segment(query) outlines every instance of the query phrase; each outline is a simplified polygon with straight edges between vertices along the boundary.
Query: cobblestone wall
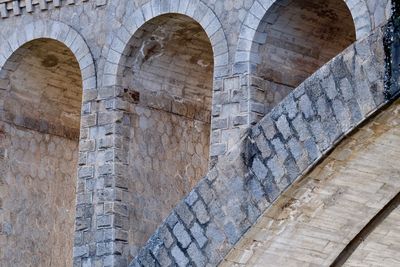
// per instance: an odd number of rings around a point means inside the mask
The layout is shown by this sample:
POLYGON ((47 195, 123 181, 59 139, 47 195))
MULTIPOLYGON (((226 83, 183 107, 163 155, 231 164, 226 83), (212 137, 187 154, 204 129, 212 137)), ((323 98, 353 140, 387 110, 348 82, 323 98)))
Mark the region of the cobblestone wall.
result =
POLYGON ((0 266, 71 266, 76 202, 76 182, 81 101, 82 97, 81 85, 82 81, 78 63, 68 48, 59 42, 47 39, 40 39, 28 43, 19 48, 9 59, 0 72, 1 116, 1 124, 0 148, 1 152, 0 173, 0 252, 0 266))
POLYGON ((129 156, 129 169, 130 177, 128 187, 129 196, 131 205, 129 222, 131 226, 129 241, 132 257, 137 256, 137 250, 141 248, 163 220, 182 198, 191 191, 198 181, 206 172, 208 164, 209 138, 209 124, 204 122, 185 119, 179 116, 158 111, 140 108, 136 108, 137 115, 133 115, 132 120, 133 128, 129 156))
POLYGON ((253 128, 237 148, 240 153, 231 152, 232 157, 228 162, 220 161, 182 202, 175 209, 152 237, 136 259, 132 262, 130 266, 150 266, 176 264, 183 267, 193 262, 197 266, 214 265, 218 264, 267 207, 298 178, 304 174, 324 156, 337 142, 385 103, 383 78, 384 70, 383 33, 378 29, 372 36, 353 45, 320 69, 290 94, 253 128))
MULTIPOLYGON (((388 204, 400 191, 399 167, 397 163, 400 140, 399 132, 400 128, 400 101, 399 100, 384 109, 347 137, 322 161, 309 173, 297 181, 274 202, 262 215, 255 225, 245 234, 219 266, 262 266, 266 263, 271 266, 341 266, 332 263, 346 247, 350 240, 356 239, 360 243, 366 236, 358 235, 382 209, 386 209, 388 204)), ((398 217, 398 211, 394 211, 392 219, 385 220, 359 249, 355 253, 343 266, 395 266, 400 258, 395 253, 399 239, 397 226, 393 226, 393 220, 398 217)))
POLYGON ((0 179, 0 247, 0 266, 72 266, 72 255, 75 209, 77 152, 78 148, 76 141, 21 128, 5 123, 1 123, 1 138, 0 145, 2 153, 0 163, 1 174, 0 179))
MULTIPOLYGON (((169 13, 178 13, 192 18, 199 23, 206 33, 213 50, 214 71, 211 126, 212 130, 210 152, 213 157, 213 165, 225 158, 234 162, 233 152, 250 124, 249 74, 251 48, 255 40, 255 33, 263 17, 275 1, 263 0, 182 0, 178 1, 170 0, 95 0, 87 1, 60 1, 31 1, 35 7, 31 11, 23 5, 29 1, 3 1, 0 9, 3 15, 5 6, 7 14, 0 21, 0 63, 1 67, 18 48, 27 42, 39 38, 50 38, 64 43, 74 54, 79 64, 83 82, 83 98, 79 153, 79 172, 77 192, 77 213, 73 263, 77 266, 123 266, 128 265, 126 255, 128 235, 123 226, 128 224, 126 198, 121 198, 127 191, 126 177, 130 177, 126 163, 126 153, 121 151, 121 144, 126 142, 131 129, 129 123, 130 101, 126 97, 126 93, 118 82, 121 59, 129 42, 138 29, 153 18, 169 13)), ((211 176, 224 185, 210 196, 203 196, 210 184, 201 182, 188 202, 197 205, 196 213, 203 213, 202 204, 209 210, 209 205, 217 206, 222 203, 222 212, 215 212, 215 216, 235 213, 234 218, 240 218, 241 211, 234 208, 237 203, 248 203, 241 196, 241 181, 252 184, 252 179, 226 179, 223 171, 218 173, 218 178, 211 176), (235 205, 227 200, 227 194, 239 196, 235 205), (213 201, 215 195, 220 196, 221 202, 213 201)), ((384 24, 390 15, 390 1, 358 0, 347 0, 346 3, 352 15, 358 40, 365 38, 373 30, 384 24)), ((237 220, 227 216, 226 222, 211 225, 204 234, 211 240, 205 245, 200 241, 198 248, 205 254, 198 254, 194 245, 189 245, 191 255, 205 256, 214 263, 229 246, 224 248, 225 232, 235 233, 234 227, 237 220)), ((375 67, 374 59, 367 58, 371 50, 362 50, 358 52, 366 61, 365 65, 375 67)), ((368 88, 363 73, 355 72, 356 79, 361 85, 355 89, 368 88)), ((246 169, 239 160, 235 166, 226 167, 230 178, 233 171, 246 169)), ((316 99, 301 97, 295 101, 307 107, 310 102, 315 104, 316 99)), ((207 222, 190 225, 198 238, 202 238, 198 226, 206 227, 207 222)), ((347 82, 338 78, 335 82, 329 81, 330 86, 348 87, 347 82)), ((373 96, 379 100, 379 86, 373 85, 373 96)), ((341 110, 340 102, 331 100, 336 113, 341 110)), ((180 255, 181 245, 171 247, 175 256, 180 255)), ((366 67, 367 79, 373 79, 375 72, 366 67)), ((375 109, 371 106, 362 107, 362 114, 375 109)), ((369 95, 361 94, 358 101, 368 101, 369 95)), ((285 127, 286 123, 283 117, 279 122, 280 127, 285 127)), ((312 149, 312 141, 307 141, 306 149, 312 149)), ((257 214, 257 209, 243 208, 257 214)), ((188 250, 183 249, 183 256, 188 257, 188 250)), ((344 119, 338 119, 337 123, 349 122, 344 119)), ((244 222, 240 229, 245 229, 248 224, 244 222)), ((349 78, 350 88, 355 88, 353 83, 349 78)), ((181 232, 180 224, 174 232, 181 232)), ((208 217, 204 216, 201 222, 206 222, 208 217)), ((308 125, 311 117, 303 122, 308 125)), ((345 100, 353 101, 345 94, 345 100)), ((214 214, 209 220, 214 222, 214 214)), ((276 142, 276 147, 282 147, 276 142)))
POLYGON ((123 66, 120 78, 127 98, 131 105, 129 114, 131 127, 129 139, 127 184, 129 224, 129 238, 130 256, 134 257, 170 211, 197 183, 200 178, 206 173, 208 165, 213 67, 213 52, 207 35, 198 23, 188 17, 180 15, 165 15, 153 19, 142 26, 135 34, 126 49, 123 66))

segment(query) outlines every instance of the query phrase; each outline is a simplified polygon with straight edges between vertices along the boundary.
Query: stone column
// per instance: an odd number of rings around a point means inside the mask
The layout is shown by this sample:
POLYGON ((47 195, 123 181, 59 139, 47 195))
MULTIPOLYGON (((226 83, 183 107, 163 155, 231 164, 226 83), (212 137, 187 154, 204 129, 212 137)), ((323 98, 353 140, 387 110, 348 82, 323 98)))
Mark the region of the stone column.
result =
POLYGON ((125 123, 125 113, 127 105, 122 99, 122 89, 115 87, 107 87, 99 89, 85 90, 83 98, 83 108, 82 112, 77 197, 75 240, 74 247, 74 266, 124 266, 128 264, 125 256, 124 246, 127 242, 128 234, 127 230, 128 224, 128 210, 125 202, 127 189, 125 178, 126 162, 126 154, 123 140, 128 127, 125 123))
MULTIPOLYGON (((248 86, 247 75, 245 74, 236 74, 234 75, 227 75, 223 77, 217 77, 214 79, 212 116, 211 131, 211 145, 210 154, 212 166, 220 158, 228 153, 239 141, 242 135, 244 134, 250 123, 248 86)), ((228 66, 225 67, 229 70, 228 66)))

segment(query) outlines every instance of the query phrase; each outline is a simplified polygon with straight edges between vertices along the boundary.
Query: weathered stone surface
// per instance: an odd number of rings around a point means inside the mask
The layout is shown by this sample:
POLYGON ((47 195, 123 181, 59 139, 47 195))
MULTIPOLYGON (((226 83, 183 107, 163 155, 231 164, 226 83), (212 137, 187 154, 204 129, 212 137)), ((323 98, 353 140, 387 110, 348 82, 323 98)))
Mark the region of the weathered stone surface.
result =
POLYGON ((176 263, 179 267, 185 267, 189 262, 189 261, 182 251, 176 246, 174 246, 171 251, 171 255, 172 255, 176 263))
MULTIPOLYGON (((210 211, 210 218, 205 231, 208 241, 203 251, 208 263, 215 265, 222 260, 221 255, 225 255, 251 225, 249 221, 254 222, 256 217, 264 211, 285 190, 308 170, 314 166, 348 131, 361 123, 364 117, 350 115, 348 106, 357 96, 350 94, 342 95, 341 85, 348 88, 349 84, 342 84, 338 81, 334 81, 335 86, 339 84, 339 91, 326 97, 332 98, 321 103, 320 99, 325 99, 326 90, 319 92, 313 92, 316 81, 327 85, 332 76, 326 74, 326 67, 318 71, 290 95, 296 103, 296 111, 291 111, 291 119, 286 118, 286 122, 282 121, 275 124, 286 112, 285 101, 280 104, 269 114, 253 127, 246 138, 244 144, 251 144, 251 151, 246 151, 244 156, 232 150, 228 162, 221 160, 213 168, 218 170, 218 176, 210 185, 204 180, 195 189, 196 193, 202 187, 201 198, 205 192, 212 192, 213 197, 206 202, 206 209, 210 211), (270 155, 263 163, 263 149, 269 150, 266 154, 270 155), (251 201, 256 201, 259 208, 251 209, 251 201), (285 131, 291 131, 290 135, 285 131)), ((331 65, 342 63, 334 60, 328 64, 328 68, 335 68, 331 65)), ((351 89, 358 85, 356 80, 350 83, 351 89)), ((374 89, 368 87, 363 87, 367 93, 374 89)), ((352 52, 350 47, 342 55, 352 52)), ((376 106, 370 110, 370 114, 377 110, 376 106)), ((381 32, 377 31, 375 35, 379 36, 381 32)), ((370 42, 367 39, 359 42, 370 42)), ((194 212, 197 221, 199 216, 194 212)), ((238 151, 243 147, 237 146, 238 151)))
POLYGON ((396 266, 399 262, 399 255, 398 257, 399 244, 398 240, 399 236, 399 229, 398 222, 400 218, 400 208, 398 207, 393 211, 392 211, 386 219, 379 225, 372 232, 362 243, 345 263, 344 266, 358 266, 362 265, 364 266, 376 264, 378 263, 387 266, 396 266))
POLYGON ((178 241, 182 248, 187 248, 189 245, 191 241, 191 239, 189 235, 186 231, 184 226, 180 223, 177 223, 174 227, 173 232, 178 241))
MULTIPOLYGON (((0 244, 2 248, 0 254, 0 265, 7 266, 11 263, 20 266, 36 265, 41 266, 50 266, 55 263, 62 265, 72 265, 72 257, 89 257, 89 249, 85 244, 77 244, 73 252, 74 219, 75 207, 77 153, 78 147, 76 140, 71 140, 30 130, 23 129, 1 122, 2 135, 1 145, 7 152, 6 156, 0 159, 0 203, 1 209, 0 244)), ((81 225, 77 219, 77 229, 85 230, 91 224, 83 221, 81 225)), ((91 196, 86 201, 78 197, 78 202, 91 202, 91 196)))
MULTIPOLYGON (((44 218, 57 218, 55 225, 68 220, 74 198, 69 202, 71 208, 61 216, 57 215, 65 203, 49 196, 70 199, 62 193, 76 188, 76 204, 74 266, 126 266, 130 261, 132 266, 185 265, 217 265, 242 235, 278 195, 329 151, 344 135, 373 113, 383 102, 384 52, 380 28, 390 16, 390 1, 354 0, 328 0, 321 4, 313 1, 213 0, 146 0, 94 1, 78 0, 22 1, 0 0, 0 121, 22 133, 13 138, 8 130, 0 138, 0 160, 7 161, 9 155, 16 154, 18 164, 3 164, 5 169, 33 175, 2 175, 12 178, 11 184, 25 184, 32 177, 40 177, 38 185, 28 184, 33 188, 48 189, 45 194, 34 191, 18 193, 0 188, 0 198, 13 194, 30 202, 40 193, 46 200, 34 208, 50 212, 44 218), (320 70, 316 70, 354 41, 359 41, 320 70), (179 239, 188 247, 183 248, 174 231, 179 225, 188 235, 179 239), (79 151, 72 151, 66 143, 79 138, 79 151), (2 141, 18 137, 18 146, 3 145, 2 141), (72 185, 53 190, 53 182, 60 186, 68 180, 72 185), (56 183, 64 169, 69 171, 62 182, 56 183), (206 175, 209 153, 212 171, 206 175), (32 141, 25 137, 32 131, 36 137, 32 141), (55 171, 46 171, 59 164, 55 171), (32 163, 39 156, 42 161, 32 163)), ((14 235, 16 218, 3 211, 4 201, 0 203, 0 229, 5 236, 14 235)), ((59 249, 68 247, 58 242, 37 261, 58 258, 57 265, 69 264, 72 256, 58 257, 59 249)), ((10 252, 5 267, 16 258, 35 262, 36 258, 10 252)), ((40 218, 38 228, 47 229, 51 223, 40 218)), ((38 215, 23 215, 22 219, 33 220, 38 215)), ((32 251, 33 243, 26 243, 26 250, 32 251)), ((45 261, 36 265, 49 266, 45 261)), ((28 240, 43 240, 42 236, 28 240)), ((19 200, 15 204, 24 207, 19 200)))
MULTIPOLYGON (((267 263, 272 266, 291 265, 307 265, 330 266, 343 249, 400 190, 400 181, 396 178, 399 168, 396 162, 400 152, 397 148, 400 143, 400 119, 390 115, 399 113, 400 101, 396 102, 340 143, 333 152, 300 181, 293 184, 289 190, 279 197, 271 207, 267 209, 255 225, 243 237, 219 266, 258 266, 267 263)), ((346 262, 343 266, 380 265, 396 266, 400 259, 396 249, 398 245, 398 227, 395 222, 399 215, 398 207, 365 239, 346 262)))
POLYGON ((191 234, 194 238, 201 249, 205 245, 207 241, 206 235, 205 237, 204 232, 204 231, 202 227, 197 223, 195 223, 190 230, 191 234))
POLYGON ((210 218, 207 211, 205 206, 203 202, 202 201, 198 201, 194 204, 193 209, 193 210, 195 214, 198 221, 202 224, 203 224, 207 223, 210 219, 210 218))

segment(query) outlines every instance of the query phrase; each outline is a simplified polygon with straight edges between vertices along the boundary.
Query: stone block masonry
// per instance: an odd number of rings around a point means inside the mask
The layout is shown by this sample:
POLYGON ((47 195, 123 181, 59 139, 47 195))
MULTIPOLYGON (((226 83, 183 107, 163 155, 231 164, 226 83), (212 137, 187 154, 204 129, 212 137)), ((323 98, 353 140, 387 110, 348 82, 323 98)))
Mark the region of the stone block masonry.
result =
MULTIPOLYGON (((329 11, 319 4, 313 9, 319 15, 309 14, 302 20, 289 10, 295 1, 247 0, 96 0, 82 1, 0 0, 0 116, 2 123, 21 132, 16 144, 7 149, 0 147, 1 170, 15 168, 3 161, 15 147, 17 157, 38 170, 39 183, 33 192, 45 192, 42 187, 47 187, 49 197, 29 192, 29 171, 24 170, 21 176, 10 176, 25 194, 15 194, 46 207, 53 204, 44 217, 52 219, 52 213, 65 227, 64 232, 74 231, 72 257, 62 260, 58 249, 68 247, 66 241, 48 249, 49 240, 41 239, 44 235, 30 236, 32 243, 48 253, 38 260, 44 266, 51 266, 47 258, 58 258, 59 265, 88 266, 171 266, 216 266, 272 201, 330 150, 344 136, 386 103, 383 92, 384 55, 381 28, 390 16, 390 1, 348 0, 330 6, 329 11), (276 60, 277 64, 297 60, 299 67, 302 54, 318 57, 307 45, 296 46, 296 30, 280 38, 277 31, 287 18, 296 18, 303 35, 315 35, 319 41, 332 36, 325 34, 327 17, 335 17, 336 13, 346 14, 346 24, 355 24, 354 44, 305 81, 304 79, 329 59, 307 61, 307 73, 288 87, 260 83, 254 72, 260 59, 276 60), (64 204, 57 196, 76 191, 75 215, 61 216, 64 204), (265 56, 271 48, 259 47, 264 41, 279 48, 286 47, 286 52, 265 56), (38 44, 37 57, 42 60, 32 60, 25 45, 38 44), (75 142, 75 150, 59 144, 67 140, 75 142), (69 171, 67 176, 56 173, 50 166, 69 171), (30 136, 35 136, 39 148, 31 147, 30 136), (52 185, 60 179, 66 182, 62 189, 52 185), (266 27, 274 38, 266 40, 263 34, 266 27), (66 222, 71 216, 75 216, 75 226, 66 222), (274 19, 270 14, 291 14, 274 19), (71 158, 69 152, 77 150, 77 154, 71 158), (279 25, 268 27, 275 20, 279 25), (79 166, 64 165, 64 161, 79 166), (77 61, 73 68, 68 62, 77 61), (39 156, 43 161, 33 162, 39 156)), ((0 242, 5 243, 18 216, 9 216, 0 208, 0 242)), ((59 226, 58 222, 39 222, 32 231, 59 226)), ((9 250, 4 257, 0 248, 0 258, 11 262, 20 255, 9 250)), ((37 215, 25 212, 20 221, 35 221, 37 215)), ((327 51, 331 58, 350 43, 341 41, 340 49, 327 51)), ((7 214, 18 214, 18 208, 8 204, 7 214)), ((0 190, 0 199, 7 198, 10 189, 0 190)), ((5 131, 4 140, 10 140, 12 131, 5 131)), ((308 0, 301 3, 323 3, 318 0, 308 0)), ((68 237, 55 234, 56 241, 68 237)), ((27 246, 16 251, 33 251, 27 246)), ((16 206, 24 206, 17 198, 16 206)), ((16 242, 10 248, 20 247, 16 242)), ((280 73, 292 73, 286 69, 280 73)))
MULTIPOLYGON (((61 6, 73 5, 77 2, 86 2, 89 0, 53 0, 49 1, 45 0, 17 0, 19 1, 11 0, 0 0, 0 18, 4 19, 10 16, 19 16, 24 13, 31 13, 37 11, 45 11, 49 9, 63 7, 61 6)), ((96 0, 96 5, 101 6, 106 4, 105 0, 100 1, 96 0)))
POLYGON ((400 143, 400 117, 392 115, 400 112, 400 100, 387 106, 348 136, 310 172, 296 181, 263 213, 258 221, 244 235, 219 266, 223 267, 236 266, 264 266, 266 262, 270 266, 392 266, 398 264, 397 245, 399 227, 392 225, 393 219, 398 217, 398 209, 386 220, 374 231, 374 227, 382 221, 382 212, 397 207, 392 204, 394 199, 399 203, 400 179, 398 179, 399 167, 397 163, 400 143), (360 244, 359 250, 353 244, 360 244), (369 241, 363 242, 366 237, 369 241))
POLYGON ((0 235, 0 266, 47 266, 56 265, 63 266, 72 265, 73 232, 76 202, 76 172, 78 160, 78 151, 82 82, 78 63, 67 47, 56 41, 42 39, 26 43, 11 56, 0 72, 1 117, 0 130, 1 165, 0 184, 0 224, 2 229, 0 235))
POLYGON ((0 207, 1 211, 0 242, 1 251, 0 266, 71 266, 73 262, 73 233, 76 189, 75 191, 75 169, 77 165, 78 145, 76 141, 49 134, 43 134, 37 131, 22 129, 11 124, 1 123, 0 126, 2 130, 1 147, 6 154, 1 156, 0 165, 0 207))
POLYGON ((378 30, 370 36, 352 45, 315 73, 291 93, 255 126, 251 128, 248 134, 237 147, 237 151, 231 151, 226 160, 221 160, 217 164, 190 194, 171 214, 130 266, 157 266, 160 262, 170 261, 181 266, 197 261, 199 253, 202 257, 201 264, 195 266, 217 265, 266 208, 297 179, 306 173, 342 139, 351 131, 375 112, 387 102, 384 96, 384 71, 383 30, 378 30), (200 226, 199 231, 207 237, 207 243, 201 247, 192 233, 189 241, 186 235, 184 247, 173 229, 178 224, 183 225, 187 234, 196 225, 200 226), (204 213, 200 214, 195 210, 198 201, 204 206, 204 213), (195 254, 187 248, 191 242, 201 252, 195 254), (176 253, 167 254, 160 251, 170 250, 176 253), (198 200, 193 202, 193 195, 198 195, 198 200), (374 53, 365 53, 365 51, 374 51, 374 53), (169 242, 165 242, 167 235, 169 242))

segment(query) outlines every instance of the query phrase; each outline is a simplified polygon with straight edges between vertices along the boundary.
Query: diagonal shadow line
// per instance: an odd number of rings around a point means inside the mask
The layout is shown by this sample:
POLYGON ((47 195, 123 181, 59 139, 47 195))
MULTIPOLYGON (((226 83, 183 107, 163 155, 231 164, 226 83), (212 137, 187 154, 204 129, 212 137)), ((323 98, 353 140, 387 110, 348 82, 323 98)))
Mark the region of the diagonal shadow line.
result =
POLYGON ((337 257, 334 262, 329 267, 339 267, 344 265, 345 263, 356 250, 363 241, 383 222, 400 204, 400 191, 393 199, 384 206, 384 208, 379 211, 368 223, 350 242, 342 251, 337 257))

